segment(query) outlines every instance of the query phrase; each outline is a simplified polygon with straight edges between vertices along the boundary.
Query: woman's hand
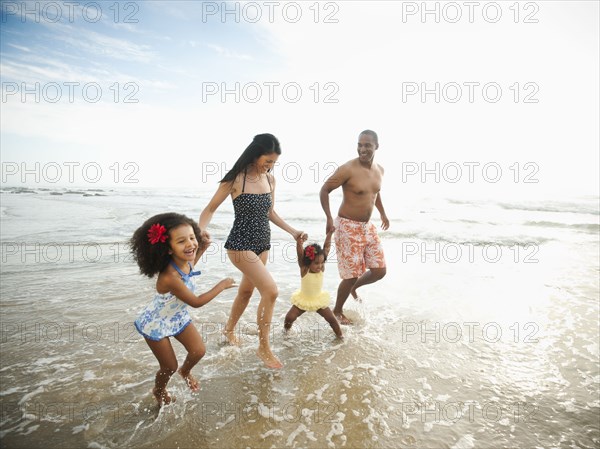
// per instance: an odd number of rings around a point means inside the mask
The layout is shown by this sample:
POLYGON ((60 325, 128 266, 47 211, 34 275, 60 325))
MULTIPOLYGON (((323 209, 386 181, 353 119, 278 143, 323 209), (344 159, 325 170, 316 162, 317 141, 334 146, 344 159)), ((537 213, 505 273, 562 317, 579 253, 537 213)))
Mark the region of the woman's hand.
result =
POLYGON ((308 239, 308 234, 302 231, 294 231, 292 235, 296 241, 304 242, 305 241, 308 239))

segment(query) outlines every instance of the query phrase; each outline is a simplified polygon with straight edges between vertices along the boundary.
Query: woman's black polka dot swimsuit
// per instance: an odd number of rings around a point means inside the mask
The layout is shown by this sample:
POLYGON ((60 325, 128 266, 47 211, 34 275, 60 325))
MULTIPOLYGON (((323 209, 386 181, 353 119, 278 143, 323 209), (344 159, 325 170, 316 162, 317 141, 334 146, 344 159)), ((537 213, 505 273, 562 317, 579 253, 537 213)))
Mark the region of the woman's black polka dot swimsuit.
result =
MULTIPOLYGON (((246 172, 244 175, 242 193, 233 200, 234 212, 235 217, 232 229, 225 244, 225 248, 230 250, 243 251, 249 250, 258 255, 265 251, 270 249, 270 236, 269 213, 272 205, 271 192, 261 193, 263 194, 244 193, 246 177, 246 172)), ((267 180, 271 188, 271 185, 267 174, 267 180)))

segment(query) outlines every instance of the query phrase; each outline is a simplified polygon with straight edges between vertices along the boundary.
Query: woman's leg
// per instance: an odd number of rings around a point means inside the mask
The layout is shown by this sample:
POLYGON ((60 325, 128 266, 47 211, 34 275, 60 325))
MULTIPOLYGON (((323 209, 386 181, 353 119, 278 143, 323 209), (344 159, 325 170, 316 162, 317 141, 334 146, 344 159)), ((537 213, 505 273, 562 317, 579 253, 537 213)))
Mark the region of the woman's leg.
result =
POLYGON ((250 251, 227 251, 231 261, 260 292, 261 298, 257 311, 257 320, 259 340, 258 355, 268 368, 280 368, 283 366, 271 351, 269 341, 269 337, 274 306, 278 294, 278 290, 275 282, 265 266, 268 256, 268 251, 264 251, 258 256, 250 251))
POLYGON ((238 289, 237 294, 232 305, 230 313, 223 333, 228 340, 230 344, 239 346, 240 342, 238 338, 235 334, 235 328, 240 318, 247 306, 254 290, 254 285, 244 273, 238 289))

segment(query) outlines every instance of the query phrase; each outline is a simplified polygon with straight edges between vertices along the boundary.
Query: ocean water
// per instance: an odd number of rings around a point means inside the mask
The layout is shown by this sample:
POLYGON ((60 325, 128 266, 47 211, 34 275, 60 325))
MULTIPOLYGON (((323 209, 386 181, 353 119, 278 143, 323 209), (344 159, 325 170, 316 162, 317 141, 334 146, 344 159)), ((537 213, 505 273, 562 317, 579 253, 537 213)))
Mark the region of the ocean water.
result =
MULTIPOLYGON (((158 363, 131 323, 153 294, 153 280, 142 277, 128 254, 127 239, 148 216, 165 211, 178 211, 197 219, 210 194, 200 192, 94 189, 29 189, 4 187, 1 191, 1 278, 0 438, 2 447, 134 448, 393 448, 600 447, 599 278, 599 198, 488 201, 450 198, 425 198, 407 204, 387 204, 391 228, 382 234, 389 274, 379 282, 361 289, 362 303, 349 299, 346 308, 355 325, 344 327, 345 340, 337 341, 327 323, 315 314, 304 313, 287 336, 281 332, 291 293, 300 285, 293 244, 288 235, 273 226, 269 267, 279 286, 271 339, 273 350, 286 366, 278 372, 264 368, 256 357, 256 293, 236 330, 243 344, 240 349, 225 345, 221 333, 236 291, 230 290, 191 314, 207 345, 206 357, 193 369, 202 391, 192 394, 176 375, 168 385, 177 402, 159 410, 150 394, 158 363)), ((234 216, 229 201, 218 210, 209 229, 214 242, 197 266, 203 273, 197 283, 201 291, 226 276, 240 277, 221 249, 234 216)), ((290 194, 278 193, 276 210, 292 225, 309 233, 311 240, 322 241, 325 224, 316 193, 290 194)), ((334 297, 339 280, 333 251, 326 267, 325 287, 334 297)), ((173 340, 180 363, 186 351, 173 340)))

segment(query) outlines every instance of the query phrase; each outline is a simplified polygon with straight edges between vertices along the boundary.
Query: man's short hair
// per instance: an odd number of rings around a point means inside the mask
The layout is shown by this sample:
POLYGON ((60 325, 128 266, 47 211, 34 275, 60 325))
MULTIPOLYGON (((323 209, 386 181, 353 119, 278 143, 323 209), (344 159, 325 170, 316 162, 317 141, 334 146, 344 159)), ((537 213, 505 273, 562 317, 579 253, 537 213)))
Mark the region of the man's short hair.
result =
POLYGON ((360 135, 368 135, 374 138, 376 144, 378 145, 378 137, 376 132, 367 129, 367 130, 362 131, 359 135, 360 138, 360 135))

